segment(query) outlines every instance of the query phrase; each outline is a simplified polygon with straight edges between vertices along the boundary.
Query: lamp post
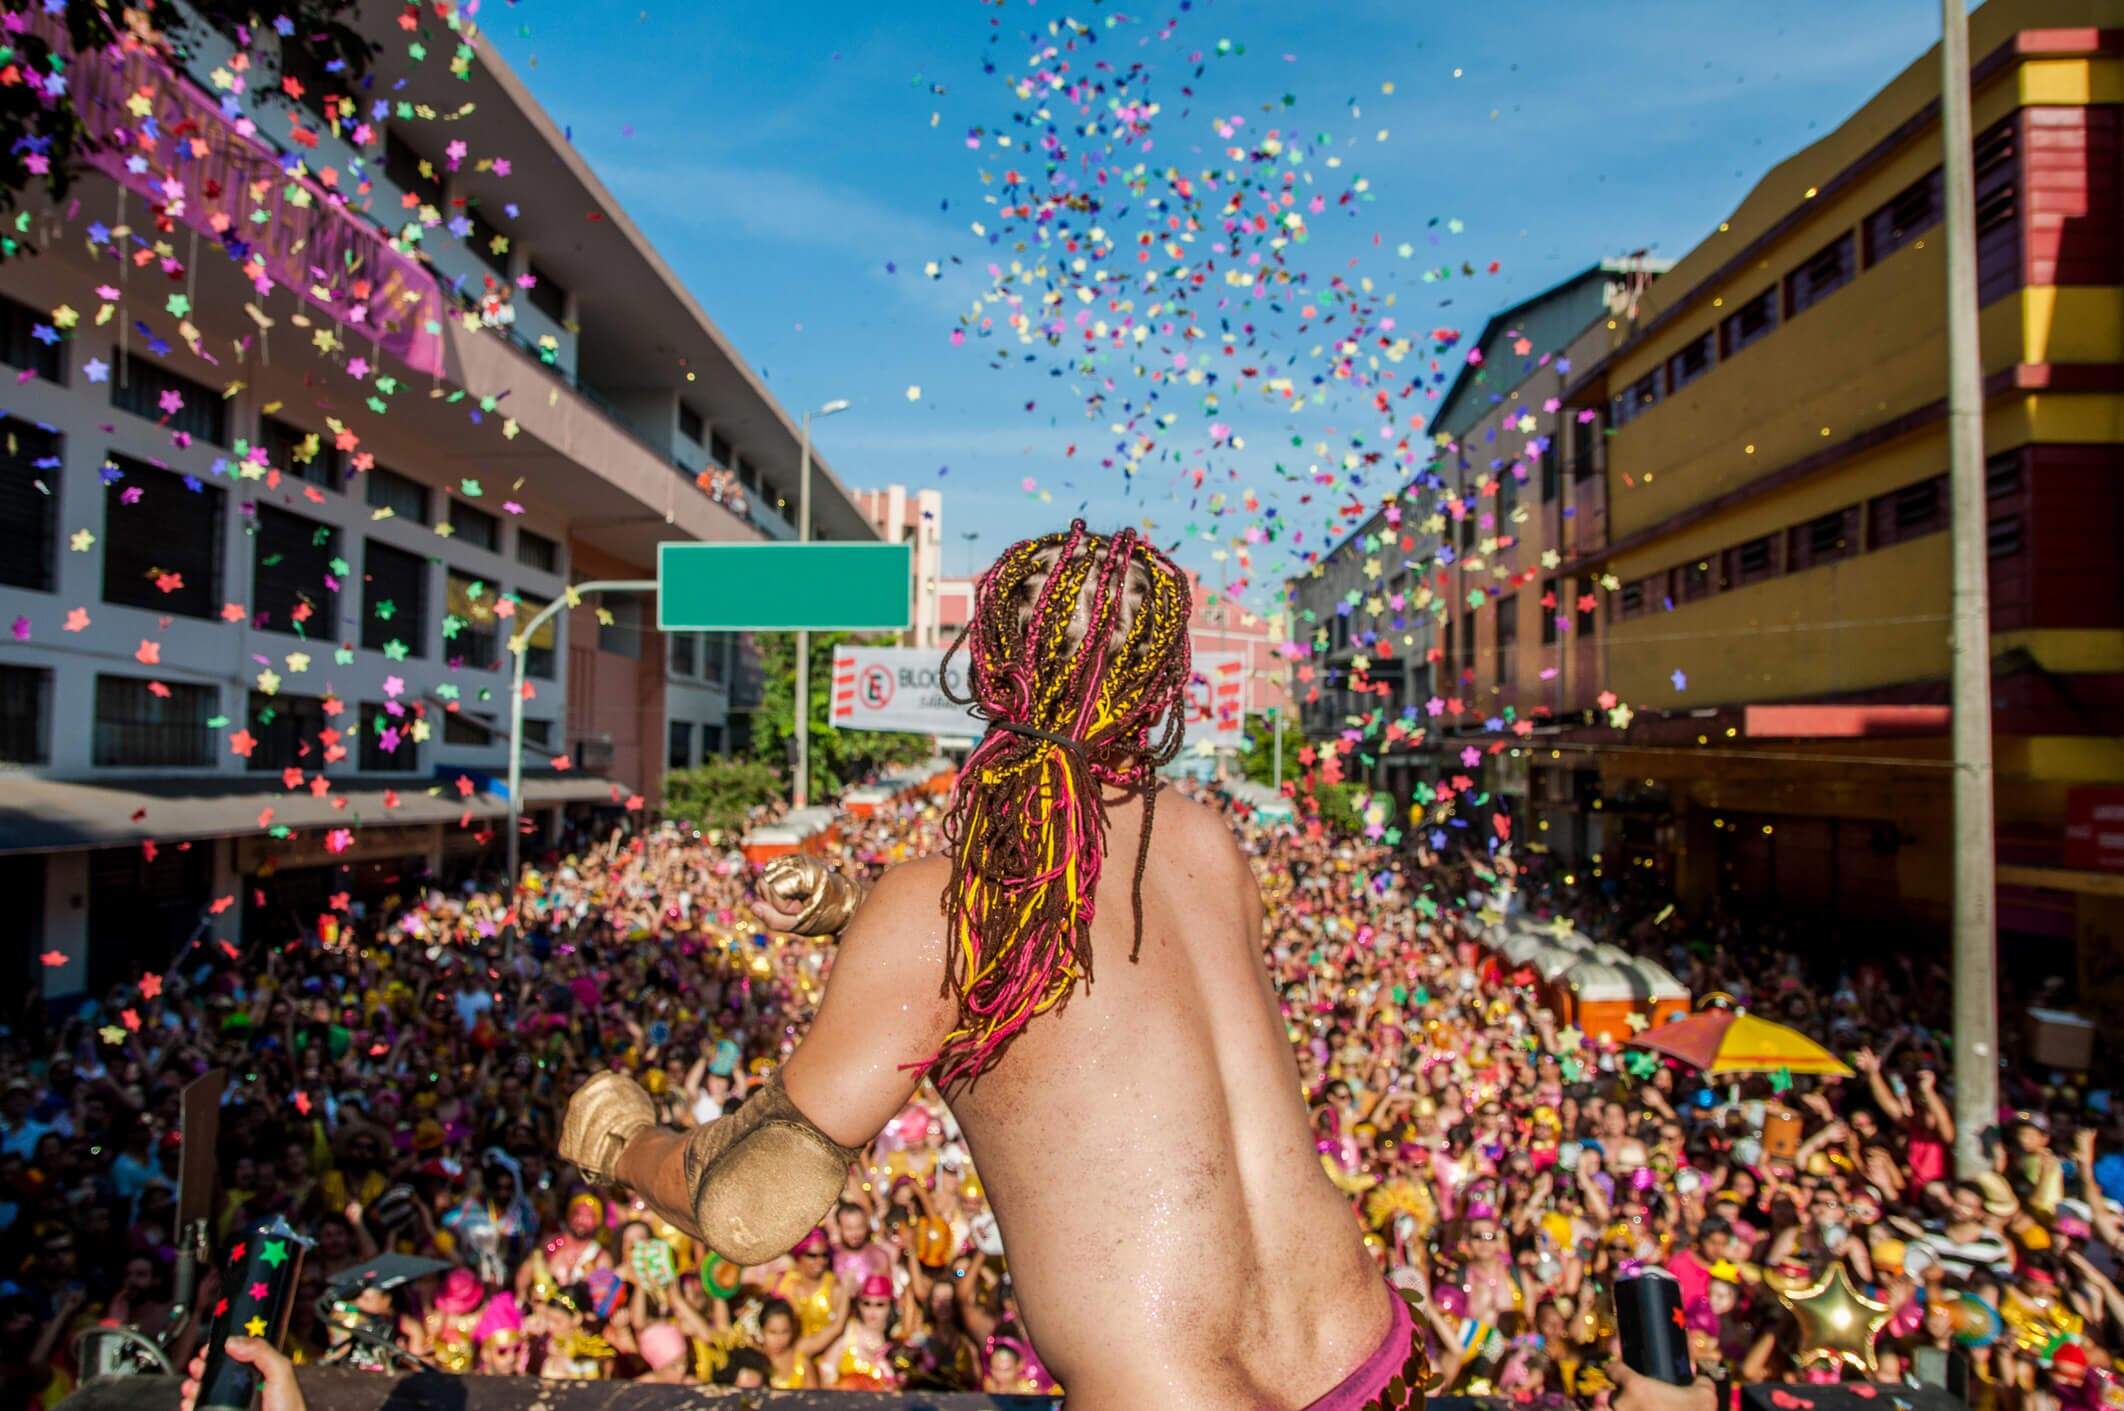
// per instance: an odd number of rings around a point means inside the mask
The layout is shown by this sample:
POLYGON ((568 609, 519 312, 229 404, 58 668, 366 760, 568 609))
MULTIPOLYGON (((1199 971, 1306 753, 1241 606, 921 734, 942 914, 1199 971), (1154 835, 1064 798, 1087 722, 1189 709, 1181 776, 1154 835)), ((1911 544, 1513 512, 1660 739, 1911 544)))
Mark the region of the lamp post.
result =
MULTIPOLYGON (((809 631, 798 631, 796 638, 795 684, 793 706, 796 759, 792 797, 793 807, 802 808, 808 805, 809 705, 809 631)), ((850 404, 846 399, 833 399, 814 411, 806 411, 801 418, 801 435, 798 534, 800 542, 810 542, 812 536, 811 515, 811 451, 810 426, 814 417, 822 418, 847 410, 850 404)))

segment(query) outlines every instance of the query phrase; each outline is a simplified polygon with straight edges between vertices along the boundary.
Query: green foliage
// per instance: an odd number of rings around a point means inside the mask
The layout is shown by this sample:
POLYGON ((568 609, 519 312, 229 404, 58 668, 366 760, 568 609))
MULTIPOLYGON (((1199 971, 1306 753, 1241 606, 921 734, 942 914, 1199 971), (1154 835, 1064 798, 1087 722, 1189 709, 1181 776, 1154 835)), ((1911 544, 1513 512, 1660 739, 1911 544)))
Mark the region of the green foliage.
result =
MULTIPOLYGON (((1259 784, 1273 786, 1276 781, 1274 766, 1276 733, 1273 719, 1265 715, 1248 715, 1244 727, 1249 746, 1240 755, 1239 763, 1245 778, 1259 784)), ((1306 742, 1295 726, 1286 720, 1282 744, 1283 761, 1282 778, 1287 781, 1297 781, 1305 770, 1297 755, 1306 742)))
MULTIPOLYGON (((830 723, 833 655, 837 645, 870 643, 871 638, 849 633, 813 633, 811 639, 809 692, 810 794, 815 799, 829 795, 882 767, 921 760, 931 752, 931 740, 925 736, 886 732, 836 730, 830 723)), ((761 634, 755 639, 762 670, 761 706, 752 716, 751 756, 788 776, 794 730, 792 704, 795 692, 795 635, 786 633, 761 634)))
MULTIPOLYGON (((85 56, 114 45, 121 34, 144 43, 176 67, 196 46, 202 31, 214 31, 236 43, 240 33, 249 33, 253 91, 280 93, 280 77, 287 70, 271 37, 276 25, 263 19, 255 0, 191 0, 182 8, 172 0, 130 0, 125 6, 92 0, 71 0, 60 20, 75 58, 67 61, 35 30, 7 34, 8 62, 47 76, 83 62, 105 62, 85 56)), ((41 182, 55 201, 64 197, 81 164, 80 146, 89 141, 73 105, 71 86, 57 101, 46 102, 47 91, 18 82, 0 86, 0 208, 12 208, 26 187, 41 182)), ((354 25, 359 0, 282 0, 264 13, 287 22, 288 48, 300 51, 299 69, 329 92, 350 100, 358 93, 376 48, 354 25)), ((43 15, 47 6, 34 0, 0 0, 0 14, 43 15)))
POLYGON ((740 826, 749 810, 779 798, 784 788, 782 777, 771 765, 745 757, 717 757, 692 768, 670 771, 665 775, 663 812, 667 817, 687 820, 704 829, 726 829, 740 826))
POLYGON ((1319 804, 1319 817, 1322 825, 1334 831, 1355 834, 1362 830, 1363 822, 1355 801, 1362 789, 1354 784, 1344 782, 1317 785, 1313 796, 1319 804))

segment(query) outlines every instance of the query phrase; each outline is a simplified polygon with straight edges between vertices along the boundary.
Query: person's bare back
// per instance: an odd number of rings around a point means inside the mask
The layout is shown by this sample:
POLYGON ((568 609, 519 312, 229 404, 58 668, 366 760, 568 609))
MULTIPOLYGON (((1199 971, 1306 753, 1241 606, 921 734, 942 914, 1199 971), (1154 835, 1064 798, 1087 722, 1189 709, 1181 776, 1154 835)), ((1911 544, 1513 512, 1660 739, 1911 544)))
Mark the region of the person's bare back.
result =
MULTIPOLYGON (((999 1225, 1020 1304, 1041 1357, 1067 1389, 1072 1411, 1303 1407, 1334 1387, 1380 1345, 1393 1320, 1392 1297, 1367 1253, 1347 1202, 1328 1180, 1314 1150, 1296 1067, 1261 954, 1262 900, 1243 857, 1217 814, 1168 790, 1159 797, 1143 891, 1143 937, 1135 962, 1129 890, 1143 810, 1134 796, 1114 803, 1092 937, 1093 972, 1061 1008, 1031 1022, 979 1081, 946 1097, 965 1133, 999 1225)), ((953 1017, 944 981, 946 934, 939 907, 949 865, 931 858, 889 872, 854 918, 812 1032, 782 1070, 791 1099, 837 1141, 865 1142, 892 1113, 848 1098, 892 1066, 928 1057, 953 1017)))
POLYGON ((1296 1067, 1264 965, 1261 896, 1219 817, 1159 786, 1156 773, 1181 748, 1190 671, 1187 630, 1197 591, 1181 569, 1131 529, 1101 537, 1076 520, 1067 531, 1013 544, 979 580, 973 616, 953 650, 966 650, 969 701, 990 727, 963 766, 945 829, 953 854, 892 869, 858 907, 858 888, 807 857, 780 859, 763 871, 757 910, 770 925, 808 935, 841 933, 840 949, 811 1029, 774 1077, 735 1112, 686 1134, 656 1131, 650 1097, 621 1074, 598 1075, 571 1098, 560 1149, 592 1179, 623 1181, 741 1264, 786 1251, 832 1202, 856 1153, 909 1101, 922 1071, 934 1067, 970 1144, 996 1214, 1029 1333, 1077 1411, 1291 1411, 1316 1405, 1420 1407, 1427 1374, 1408 1319, 1367 1257, 1354 1217, 1315 1157, 1296 1067), (1141 931, 1132 906, 1141 859, 1141 931))

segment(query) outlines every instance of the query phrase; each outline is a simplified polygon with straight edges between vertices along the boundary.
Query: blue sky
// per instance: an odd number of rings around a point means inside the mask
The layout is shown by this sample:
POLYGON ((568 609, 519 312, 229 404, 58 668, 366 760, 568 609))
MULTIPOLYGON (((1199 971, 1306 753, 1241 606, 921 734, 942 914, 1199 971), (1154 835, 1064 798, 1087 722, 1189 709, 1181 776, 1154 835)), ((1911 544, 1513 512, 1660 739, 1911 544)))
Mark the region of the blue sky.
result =
MULTIPOLYGON (((1676 258, 1726 215, 1767 167, 1830 130, 1933 41, 1939 18, 1934 0, 1823 0, 1447 4, 1408 0, 1276 5, 1246 0, 1170 0, 1141 12, 1085 1, 772 4, 487 2, 479 13, 488 35, 791 410, 846 396, 854 409, 819 426, 820 447, 849 484, 943 488, 949 572, 1084 511, 1097 527, 1151 520, 1162 542, 1192 534, 1180 557, 1216 580, 1215 554, 1245 517, 1192 514, 1165 476, 1139 475, 1132 495, 1081 448, 1113 439, 1085 416, 1081 379, 1051 376, 1048 364, 992 369, 993 344, 949 345, 950 329, 986 281, 974 271, 997 255, 969 226, 988 215, 980 172, 1000 170, 1011 154, 967 149, 969 128, 997 129, 1017 106, 1002 81, 1024 65, 1027 31, 1066 15, 1101 26, 1100 56, 1153 64, 1161 103, 1153 160, 1192 170, 1215 162, 1217 114, 1331 134, 1373 198, 1354 218, 1324 222, 1293 262, 1320 278, 1343 271, 1392 282, 1403 327, 1459 326, 1472 336, 1490 312, 1552 284, 1600 257, 1643 247, 1676 258), (1423 284, 1418 271, 1444 262, 1456 277, 1423 284), (1500 271, 1460 278, 1461 262, 1500 271)), ((1282 500, 1264 457, 1248 451, 1222 465, 1294 520, 1321 524, 1332 505, 1282 500)), ((1335 421, 1316 412, 1310 428, 1235 404, 1230 419, 1258 445, 1283 444, 1335 421)), ((1263 588, 1288 562, 1273 549, 1256 560, 1263 588)))

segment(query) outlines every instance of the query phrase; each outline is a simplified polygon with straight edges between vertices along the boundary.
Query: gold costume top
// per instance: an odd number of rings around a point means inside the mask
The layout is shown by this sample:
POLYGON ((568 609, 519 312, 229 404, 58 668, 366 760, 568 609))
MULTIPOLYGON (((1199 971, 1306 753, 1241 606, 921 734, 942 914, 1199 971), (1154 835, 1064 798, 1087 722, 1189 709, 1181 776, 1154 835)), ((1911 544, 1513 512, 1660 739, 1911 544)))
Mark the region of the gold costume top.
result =
POLYGON ((789 1302, 799 1321, 800 1337, 809 1338, 832 1324, 835 1316, 835 1295, 838 1285, 831 1271, 823 1272, 815 1289, 806 1295, 794 1292, 794 1282, 798 1274, 793 1268, 779 1274, 770 1288, 771 1295, 789 1302))
POLYGON ((770 1389, 815 1389, 818 1385, 816 1374, 811 1359, 801 1352, 795 1352, 789 1373, 775 1372, 769 1376, 768 1385, 770 1389))
POLYGON ((453 1315, 430 1311, 423 1321, 432 1346, 431 1358, 447 1372, 460 1375, 471 1371, 476 1350, 474 1335, 479 1319, 477 1315, 453 1315))
POLYGON ((896 1389, 899 1375, 889 1360, 889 1348, 881 1348, 875 1360, 859 1346, 852 1336, 844 1339, 836 1369, 836 1386, 858 1385, 883 1390, 896 1389))

